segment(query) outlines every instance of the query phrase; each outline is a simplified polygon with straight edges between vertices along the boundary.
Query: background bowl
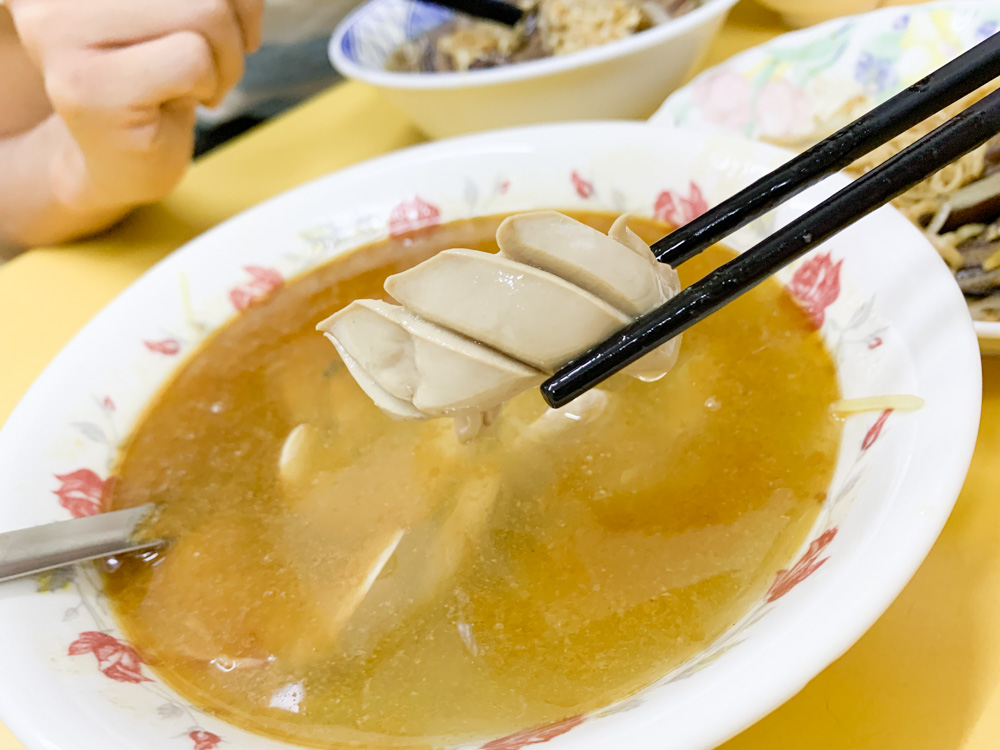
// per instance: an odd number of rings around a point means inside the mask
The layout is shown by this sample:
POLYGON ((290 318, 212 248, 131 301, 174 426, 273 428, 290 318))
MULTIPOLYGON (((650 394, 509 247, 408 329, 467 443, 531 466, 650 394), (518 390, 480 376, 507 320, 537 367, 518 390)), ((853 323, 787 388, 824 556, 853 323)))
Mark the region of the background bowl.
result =
MULTIPOLYGON (((542 207, 619 211, 683 222, 784 161, 788 152, 742 139, 623 123, 594 123, 531 128, 479 135, 416 147, 345 170, 277 197, 215 228, 160 262, 89 323, 35 382, 0 434, 0 530, 97 512, 116 452, 150 398, 209 334, 274 285, 364 243, 437 222, 542 207)), ((850 646, 890 604, 926 555, 952 508, 967 470, 977 431, 981 389, 978 350, 961 293, 920 232, 892 209, 883 209, 831 240, 780 275, 818 324, 836 363, 845 396, 915 393, 927 402, 919 412, 858 414, 846 420, 835 474, 814 528, 802 550, 740 622, 693 658, 639 694, 589 715, 469 748, 519 748, 550 739, 553 750, 676 750, 713 747, 783 702, 850 646)), ((287 746, 244 732, 194 708, 158 680, 118 631, 91 567, 81 567, 72 575, 17 582, 0 587, 0 631, 5 679, 0 682, 0 717, 30 750, 273 750, 287 746)), ((731 238, 740 250, 846 183, 836 176, 731 238)))
MULTIPOLYGON (((650 120, 653 124, 697 129, 707 132, 733 132, 757 139, 787 144, 806 140, 831 118, 839 118, 845 124, 1000 29, 1000 0, 958 0, 903 7, 892 7, 787 34, 733 57, 703 73, 669 97, 650 120)), ((975 326, 983 354, 1000 354, 1000 322, 976 321, 975 326)))
POLYGON ((384 70, 386 59, 401 44, 451 19, 452 11, 413 0, 369 0, 344 19, 333 35, 329 48, 330 61, 344 76, 367 82, 381 89, 428 136, 439 137, 516 125, 586 119, 647 118, 662 102, 665 96, 681 84, 696 66, 736 0, 706 0, 702 7, 671 21, 622 40, 575 53, 485 70, 449 73, 399 73, 384 70))

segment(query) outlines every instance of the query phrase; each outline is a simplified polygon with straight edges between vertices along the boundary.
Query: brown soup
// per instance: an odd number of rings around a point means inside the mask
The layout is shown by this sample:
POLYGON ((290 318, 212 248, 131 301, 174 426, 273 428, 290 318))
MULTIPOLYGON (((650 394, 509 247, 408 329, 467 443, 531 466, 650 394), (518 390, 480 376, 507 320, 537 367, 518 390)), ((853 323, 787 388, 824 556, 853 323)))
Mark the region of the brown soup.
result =
MULTIPOLYGON (((622 377, 607 383, 608 406, 592 423, 528 445, 522 429, 545 410, 537 391, 510 402, 494 434, 458 447, 447 421, 394 423, 369 402, 314 325, 353 299, 382 296, 383 279, 451 246, 493 250, 498 216, 447 224, 359 249, 291 282, 217 332, 154 400, 120 459, 111 504, 115 509, 155 501, 162 509, 152 531, 174 540, 162 554, 128 557, 106 575, 108 591, 127 636, 156 673, 197 706, 257 733, 310 746, 424 747, 498 735, 576 715, 628 696, 694 654, 730 627, 765 590, 804 539, 826 495, 841 433, 828 408, 839 395, 834 365, 805 315, 773 280, 686 332, 679 363, 667 377, 651 385, 622 377), (359 645, 329 638, 328 624, 346 594, 352 563, 386 529, 418 527, 464 492, 488 485, 493 509, 456 570, 421 605, 400 609, 376 640, 359 645), (279 457, 288 434, 302 423, 316 430, 322 448, 293 482, 278 475, 279 457)), ((714 247, 680 269, 686 285, 731 256, 730 251, 714 247)), ((579 218, 606 232, 613 217, 578 213, 579 218)), ((662 235, 663 226, 639 222, 637 228, 647 241, 662 235)), ((390 558, 384 576, 407 564, 390 558)))

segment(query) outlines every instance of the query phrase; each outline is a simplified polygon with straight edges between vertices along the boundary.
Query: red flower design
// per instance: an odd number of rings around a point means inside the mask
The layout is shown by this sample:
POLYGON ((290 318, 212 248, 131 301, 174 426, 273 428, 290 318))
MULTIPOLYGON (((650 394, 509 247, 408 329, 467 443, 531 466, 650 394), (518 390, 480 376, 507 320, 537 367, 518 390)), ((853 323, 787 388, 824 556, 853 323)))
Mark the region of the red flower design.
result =
POLYGON ((882 346, 884 342, 881 337, 877 336, 872 336, 868 341, 867 347, 869 350, 873 350, 882 346))
POLYGON ((862 452, 868 450, 876 441, 880 435, 883 428, 893 409, 885 409, 880 415, 864 437, 861 447, 862 452))
POLYGON ((799 560, 790 568, 779 571, 772 585, 765 596, 765 601, 769 603, 781 598, 801 582, 810 576, 826 562, 828 558, 817 559, 822 552, 830 543, 837 534, 837 527, 832 527, 811 542, 807 550, 799 560))
POLYGON ((110 411, 115 411, 116 407, 115 403, 109 396, 105 396, 102 401, 102 404, 104 408, 110 411))
POLYGON ((90 653, 96 657, 99 671, 108 677, 119 682, 132 683, 139 683, 151 680, 143 675, 141 671, 142 660, 132 647, 108 634, 96 631, 88 631, 80 634, 79 638, 69 646, 68 654, 72 656, 90 653))
POLYGON ((575 727, 583 723, 585 719, 581 714, 562 721, 518 732, 499 739, 494 740, 482 746, 481 750, 520 750, 530 745, 541 744, 566 733, 575 727))
POLYGON ((284 279, 276 269, 250 265, 243 268, 252 278, 252 285, 264 292, 270 291, 279 287, 283 284, 284 279))
POLYGON ((821 327, 825 319, 825 309, 836 300, 840 292, 839 276, 843 261, 833 262, 830 253, 814 255, 800 265, 793 276, 790 286, 791 293, 799 302, 817 329, 821 327))
POLYGON ((595 194, 595 189, 592 183, 583 178, 576 170, 573 170, 571 174, 571 181, 577 194, 582 198, 587 199, 591 198, 595 194))
POLYGON ((259 299, 283 284, 285 280, 276 269, 250 265, 244 267, 244 271, 252 278, 249 282, 232 288, 229 293, 229 298, 235 309, 242 311, 246 309, 259 299))
POLYGON ((180 343, 175 339, 170 338, 159 341, 154 341, 146 340, 142 342, 150 351, 170 356, 178 354, 181 348, 180 343))
POLYGON ((665 190, 658 195, 654 205, 654 217, 677 227, 681 226, 697 218, 707 211, 708 205, 701 190, 693 180, 689 185, 689 193, 686 197, 675 191, 665 190))
POLYGON ((390 212, 389 221, 389 230, 390 236, 396 236, 408 232, 436 225, 441 221, 440 211, 438 207, 423 200, 419 196, 415 196, 413 200, 400 203, 390 212))
POLYGON ((222 740, 217 734, 203 730, 193 730, 188 735, 194 744, 194 750, 215 750, 222 740))
POLYGON ((54 476, 60 483, 60 488, 53 491, 59 498, 59 504, 70 512, 73 517, 78 518, 95 515, 102 511, 102 497, 108 484, 90 469, 81 469, 67 474, 54 476))
POLYGON ((230 300, 235 309, 242 311, 250 307, 256 298, 256 295, 242 287, 238 286, 230 290, 229 295, 230 300))
POLYGON ((498 184, 498 191, 501 195, 507 193, 509 189, 511 184, 509 180, 505 180, 498 184))

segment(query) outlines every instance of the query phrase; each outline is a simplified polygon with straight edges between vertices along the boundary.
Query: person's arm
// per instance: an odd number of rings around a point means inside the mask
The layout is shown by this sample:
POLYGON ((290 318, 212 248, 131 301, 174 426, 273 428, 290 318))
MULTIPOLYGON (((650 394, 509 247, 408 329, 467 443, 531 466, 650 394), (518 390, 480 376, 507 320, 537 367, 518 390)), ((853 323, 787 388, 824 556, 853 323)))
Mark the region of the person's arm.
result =
POLYGON ((4 71, 0 78, 0 139, 21 133, 40 122, 52 112, 44 91, 44 80, 28 56, 18 38, 10 15, 0 0, 0 71, 4 71))
POLYGON ((68 142, 73 142, 58 116, 51 115, 30 130, 14 136, 0 139, 0 246, 28 247, 53 243, 96 232, 109 226, 126 214, 128 206, 91 206, 62 201, 56 193, 56 181, 61 170, 60 163, 65 162, 69 154, 68 142))
POLYGON ((49 174, 46 164, 51 146, 44 142, 52 140, 50 128, 42 125, 53 113, 44 89, 44 80, 19 41, 10 14, 0 5, 0 69, 5 73, 0 78, 0 246, 36 244, 30 237, 24 236, 23 226, 37 223, 30 220, 24 207, 39 208, 50 202, 44 197, 49 189, 46 179, 38 176, 49 174))
POLYGON ((244 50, 257 46, 261 0, 182 0, 145 6, 141 15, 134 12, 133 0, 6 0, 22 52, 12 49, 9 18, 6 37, 0 36, 0 62, 15 61, 4 73, 0 94, 0 244, 32 245, 53 243, 98 231, 117 221, 134 206, 159 200, 171 191, 185 171, 191 157, 196 106, 217 103, 242 75, 244 50))

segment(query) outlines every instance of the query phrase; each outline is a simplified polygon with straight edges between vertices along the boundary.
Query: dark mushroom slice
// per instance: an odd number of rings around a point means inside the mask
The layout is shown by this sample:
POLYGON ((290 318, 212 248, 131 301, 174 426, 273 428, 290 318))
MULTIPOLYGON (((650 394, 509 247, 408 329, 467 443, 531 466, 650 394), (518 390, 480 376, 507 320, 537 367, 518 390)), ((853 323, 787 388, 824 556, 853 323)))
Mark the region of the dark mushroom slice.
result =
POLYGON ((956 272, 956 278, 962 291, 968 295, 978 296, 994 294, 1000 292, 1000 240, 988 240, 984 238, 977 238, 961 244, 958 249, 964 265, 956 272))
POLYGON ((984 158, 984 172, 983 176, 988 176, 1000 170, 1000 135, 992 139, 987 143, 984 158))
POLYGON ((980 266, 960 269, 956 274, 956 278, 960 287, 965 294, 975 296, 982 296, 1000 291, 1000 268, 987 271, 980 266))
POLYGON ((966 185, 948 196, 942 208, 947 207, 948 213, 940 232, 943 233, 953 231, 967 224, 988 224, 1000 218, 1000 172, 996 172, 988 176, 966 185))
POLYGON ((982 268, 983 264, 998 253, 1000 253, 1000 240, 989 240, 978 237, 962 244, 957 248, 962 258, 962 268, 973 268, 977 267, 982 268))

